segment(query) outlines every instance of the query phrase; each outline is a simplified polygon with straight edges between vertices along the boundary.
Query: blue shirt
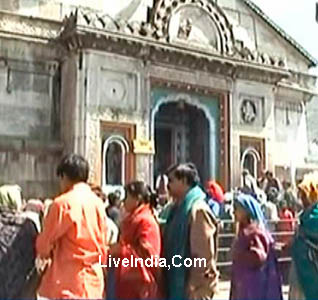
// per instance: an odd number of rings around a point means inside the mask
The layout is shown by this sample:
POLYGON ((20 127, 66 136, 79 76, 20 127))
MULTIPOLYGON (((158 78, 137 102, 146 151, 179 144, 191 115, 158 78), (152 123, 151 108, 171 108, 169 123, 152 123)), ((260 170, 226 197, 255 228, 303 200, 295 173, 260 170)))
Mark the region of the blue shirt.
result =
POLYGON ((220 204, 211 198, 209 199, 208 200, 208 204, 211 210, 215 217, 219 218, 220 217, 220 213, 221 207, 220 209, 220 204))

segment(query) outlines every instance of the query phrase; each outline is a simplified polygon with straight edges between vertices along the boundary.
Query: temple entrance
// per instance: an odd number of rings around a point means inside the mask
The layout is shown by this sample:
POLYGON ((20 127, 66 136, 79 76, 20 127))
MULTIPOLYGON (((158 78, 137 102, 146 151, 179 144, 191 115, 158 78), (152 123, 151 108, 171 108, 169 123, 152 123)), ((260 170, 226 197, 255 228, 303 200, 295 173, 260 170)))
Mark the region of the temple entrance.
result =
POLYGON ((154 178, 165 171, 172 164, 191 161, 197 166, 202 182, 204 182, 211 176, 210 165, 210 158, 209 149, 210 145, 209 122, 202 110, 194 106, 188 104, 183 101, 178 102, 171 102, 161 105, 155 116, 155 137, 156 153, 154 159, 154 178))

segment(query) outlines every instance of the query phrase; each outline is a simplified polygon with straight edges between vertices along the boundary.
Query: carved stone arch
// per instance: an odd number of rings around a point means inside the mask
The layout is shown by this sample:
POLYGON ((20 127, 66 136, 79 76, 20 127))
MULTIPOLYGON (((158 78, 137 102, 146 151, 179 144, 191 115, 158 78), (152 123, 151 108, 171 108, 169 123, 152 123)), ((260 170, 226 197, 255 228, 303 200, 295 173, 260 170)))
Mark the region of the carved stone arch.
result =
POLYGON ((242 155, 241 162, 241 171, 243 171, 244 167, 245 160, 249 154, 253 159, 253 170, 254 176, 257 176, 258 172, 258 162, 261 161, 261 156, 259 152, 254 148, 252 147, 247 147, 249 148, 245 149, 242 155))
POLYGON ((169 25, 172 17, 181 9, 188 7, 198 8, 204 11, 210 18, 217 29, 217 32, 219 36, 220 44, 218 47, 218 51, 222 54, 232 55, 234 50, 234 38, 232 28, 226 16, 222 10, 215 2, 206 0, 159 0, 154 8, 152 16, 154 25, 157 31, 158 38, 164 38, 169 40, 169 25))

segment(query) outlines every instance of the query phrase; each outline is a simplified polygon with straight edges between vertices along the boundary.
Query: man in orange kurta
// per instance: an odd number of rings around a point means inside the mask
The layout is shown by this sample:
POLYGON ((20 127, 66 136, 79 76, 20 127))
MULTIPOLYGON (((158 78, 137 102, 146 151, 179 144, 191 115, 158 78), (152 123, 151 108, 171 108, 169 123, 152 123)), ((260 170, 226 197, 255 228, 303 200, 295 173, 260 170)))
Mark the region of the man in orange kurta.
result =
POLYGON ((86 183, 88 176, 89 169, 87 161, 79 155, 71 154, 63 158, 57 170, 57 174, 60 178, 60 183, 62 194, 55 199, 44 222, 44 228, 42 233, 38 237, 36 241, 36 250, 39 257, 52 260, 44 274, 40 285, 38 293, 40 297, 59 299, 63 298, 74 299, 84 298, 101 299, 103 296, 104 286, 103 273, 99 264, 99 257, 101 262, 106 261, 106 216, 102 201, 94 194, 86 183))

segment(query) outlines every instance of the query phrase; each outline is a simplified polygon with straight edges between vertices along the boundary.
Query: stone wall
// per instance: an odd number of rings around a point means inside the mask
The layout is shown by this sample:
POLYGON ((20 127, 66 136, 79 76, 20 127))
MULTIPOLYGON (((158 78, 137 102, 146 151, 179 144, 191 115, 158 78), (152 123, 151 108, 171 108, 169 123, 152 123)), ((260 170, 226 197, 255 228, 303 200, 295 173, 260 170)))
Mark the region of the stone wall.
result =
MULTIPOLYGON (((79 1, 62 1, 40 0, 14 0, 10 1, 0 1, 0 10, 3 10, 23 15, 30 16, 39 17, 47 19, 52 19, 59 20, 63 19, 64 15, 69 13, 71 9, 72 9, 77 5, 84 4, 83 1, 77 0, 79 1)), ((92 7, 94 6, 93 0, 92 1, 92 7)))
MULTIPOLYGON (((45 69, 51 66, 44 66, 39 63, 34 63, 26 61, 20 62, 8 61, 0 66, 0 103, 1 107, 0 116, 0 136, 16 137, 18 136, 22 138, 48 140, 55 139, 59 137, 58 127, 54 126, 59 116, 59 109, 58 104, 54 102, 52 89, 56 88, 54 77, 54 70, 50 71, 45 69)), ((57 66, 52 66, 53 69, 57 66)))
POLYGON ((303 137, 307 138, 307 132, 299 132, 304 129, 300 128, 301 124, 302 108, 301 104, 296 102, 281 101, 280 102, 278 98, 275 105, 275 130, 276 150, 274 153, 276 165, 283 166, 290 166, 290 160, 294 158, 296 152, 298 152, 298 156, 301 156, 301 150, 297 147, 306 147, 303 143, 300 145, 296 142, 303 137))
MULTIPOLYGON (((84 60, 86 72, 87 88, 84 100, 84 107, 86 107, 86 115, 82 123, 84 127, 84 138, 85 152, 92 167, 92 171, 90 176, 92 180, 96 181, 100 180, 101 164, 101 159, 103 136, 101 136, 101 122, 115 122, 136 125, 136 138, 145 139, 149 139, 149 130, 148 126, 149 118, 149 112, 148 99, 145 94, 146 93, 144 78, 142 74, 142 65, 140 61, 111 54, 104 54, 92 51, 86 51, 84 60)), ((149 171, 149 157, 146 155, 136 155, 136 179, 147 180, 151 178, 149 171)))
MULTIPOLYGON (((57 181, 55 170, 62 153, 62 146, 60 140, 60 74, 58 58, 58 52, 54 47, 46 45, 42 42, 32 40, 26 41, 14 39, 15 30, 23 29, 16 24, 24 24, 15 18, 5 14, 1 20, 10 23, 12 32, 10 39, 8 34, 0 37, 0 166, 1 170, 0 179, 0 184, 15 183, 21 185, 25 197, 51 197, 58 192, 57 181)), ((34 29, 26 27, 26 31, 34 29)), ((10 27, 4 27, 7 31, 10 27)))
POLYGON ((231 114, 231 130, 232 160, 231 162, 232 168, 231 172, 232 176, 232 186, 239 186, 241 177, 240 175, 242 171, 241 166, 241 160, 240 137, 248 137, 265 140, 265 151, 266 155, 265 162, 265 167, 271 169, 273 168, 274 164, 272 155, 275 141, 274 117, 273 113, 274 99, 273 89, 271 85, 262 84, 257 82, 245 81, 240 81, 238 80, 235 82, 231 105, 232 109, 231 114), (254 103, 256 110, 256 115, 254 121, 248 122, 245 121, 243 116, 244 112, 244 104, 246 100, 254 103))
POLYGON ((308 132, 309 154, 309 159, 313 162, 318 162, 318 104, 318 98, 316 95, 307 105, 307 112, 308 132))
POLYGON ((307 75, 305 79, 306 85, 306 89, 299 89, 292 86, 288 87, 282 83, 278 86, 275 97, 276 98, 275 105, 276 146, 275 157, 276 165, 283 167, 290 166, 292 161, 294 167, 303 169, 312 168, 312 166, 307 163, 312 163, 308 157, 312 148, 312 134, 315 129, 315 98, 308 91, 309 89, 315 91, 315 79, 307 75), (312 87, 308 89, 309 85, 312 87))
POLYGON ((56 174, 56 168, 61 156, 61 145, 57 144, 48 145, 43 143, 29 142, 24 143, 20 140, 17 140, 9 142, 0 138, 0 167, 1 171, 0 180, 0 185, 5 184, 17 184, 21 186, 25 198, 36 198, 40 197, 45 198, 50 198, 56 196, 59 190, 57 177, 56 174))
POLYGON ((28 16, 34 16, 48 19, 61 20, 77 7, 81 7, 85 9, 94 11, 99 10, 105 12, 116 19, 129 20, 134 21, 132 20, 146 21, 147 15, 147 8, 153 4, 153 0, 141 0, 137 1, 121 0, 112 1, 90 0, 91 1, 83 0, 15 0, 9 1, 0 1, 0 10, 4 10, 28 16))

